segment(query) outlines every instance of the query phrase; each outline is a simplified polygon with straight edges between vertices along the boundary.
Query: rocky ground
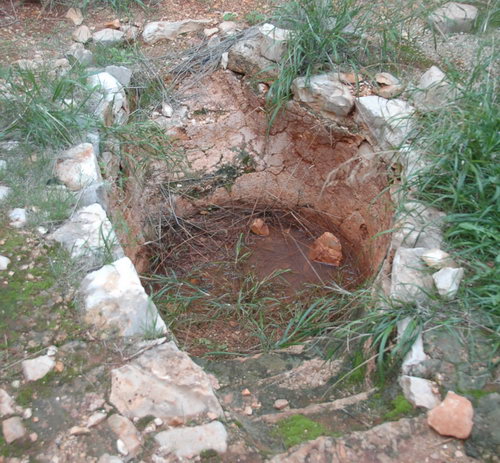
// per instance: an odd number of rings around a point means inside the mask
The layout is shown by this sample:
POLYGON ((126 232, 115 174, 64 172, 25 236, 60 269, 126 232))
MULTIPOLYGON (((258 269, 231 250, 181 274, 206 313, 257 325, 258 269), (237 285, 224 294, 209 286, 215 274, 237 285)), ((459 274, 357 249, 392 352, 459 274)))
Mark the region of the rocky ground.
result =
MULTIPOLYGON (((70 219, 61 225, 61 220, 40 226, 32 220, 37 211, 28 202, 2 207, 0 235, 0 416, 2 420, 0 462, 179 462, 190 461, 263 462, 447 462, 498 461, 500 406, 498 359, 492 357, 490 342, 480 327, 465 329, 452 338, 444 328, 424 333, 405 362, 401 377, 397 371, 382 386, 374 384, 365 370, 338 383, 357 364, 343 353, 326 361, 322 341, 312 340, 286 349, 235 358, 191 357, 180 350, 143 288, 125 245, 118 244, 100 188, 106 169, 99 166, 110 144, 102 153, 91 133, 71 150, 58 154, 53 176, 78 196, 70 219)), ((20 4, 15 11, 2 8, 1 51, 7 62, 29 59, 31 64, 61 57, 61 51, 83 63, 92 56, 82 43, 91 38, 106 47, 125 39, 140 43, 153 58, 164 54, 164 35, 188 34, 174 43, 181 47, 216 34, 223 36, 247 27, 251 12, 266 13, 271 6, 255 2, 161 2, 157 7, 104 28, 104 23, 118 19, 110 9, 91 10, 84 19, 75 10, 68 19, 62 8, 45 14, 33 3, 20 4), (150 26, 151 20, 188 20, 180 26, 150 26), (223 18, 225 12, 237 12, 238 16, 223 18)), ((356 94, 347 76, 340 80, 315 82, 319 87, 331 85, 342 93, 324 105, 324 96, 296 83, 294 104, 305 104, 348 134, 357 121, 338 123, 353 110, 372 130, 366 138, 384 149, 398 144, 404 127, 393 125, 392 116, 408 110, 407 100, 391 100, 395 114, 379 114, 376 125, 370 118, 377 112, 373 100, 402 94, 401 80, 387 74, 367 83, 363 94, 356 94)), ((211 174, 211 158, 234 157, 229 138, 215 136, 214 127, 236 136, 241 132, 257 145, 259 140, 245 125, 246 115, 233 110, 233 121, 220 114, 193 113, 206 102, 199 99, 184 111, 164 105, 150 117, 191 149, 192 163, 199 162, 211 174), (197 151, 200 134, 219 148, 197 151)), ((443 298, 458 288, 462 274, 442 255, 428 254, 428 248, 440 248, 440 234, 431 227, 410 246, 404 244, 410 234, 400 235, 393 266, 393 280, 389 283, 391 295, 426 301, 422 291, 407 290, 417 277, 428 290, 435 286, 443 298), (432 261, 434 278, 423 270, 432 261), (442 267, 454 276, 436 275, 442 267)), ((95 112, 106 122, 124 123, 129 112, 127 91, 131 72, 107 67, 91 77, 104 88, 102 101, 95 112)), ((231 82, 273 58, 235 53, 231 54, 222 58, 231 71, 218 71, 213 81, 231 82)), ((0 148, 0 180, 7 185, 14 157, 23 155, 24 145, 4 141, 0 148)), ((287 160, 272 152, 259 161, 274 175, 285 168, 287 160)), ((446 52, 449 43, 473 43, 469 34, 455 34, 441 50, 456 57, 456 46, 446 52)), ((422 97, 425 106, 442 97, 441 93, 422 97)), ((429 213, 424 220, 439 223, 440 213, 429 213)), ((11 191, 0 185, 0 201, 5 201, 11 191)), ((231 194, 247 194, 241 180, 231 194)), ((425 60, 436 61, 436 52, 427 52, 425 60)), ((255 90, 256 98, 268 88, 263 84, 255 90)), ((408 79, 425 69, 409 72, 408 79)), ((472 61, 462 56, 465 68, 472 61)))

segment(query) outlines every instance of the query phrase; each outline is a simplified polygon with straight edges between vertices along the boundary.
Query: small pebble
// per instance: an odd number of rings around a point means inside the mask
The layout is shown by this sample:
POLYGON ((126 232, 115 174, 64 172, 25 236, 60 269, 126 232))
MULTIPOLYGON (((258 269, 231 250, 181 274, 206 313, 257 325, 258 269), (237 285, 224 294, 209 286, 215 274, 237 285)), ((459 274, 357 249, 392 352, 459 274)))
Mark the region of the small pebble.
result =
POLYGON ((249 406, 248 406, 244 408, 243 413, 248 416, 252 415, 253 413, 253 409, 249 406))
POLYGON ((282 410, 289 406, 289 404, 288 400, 284 399, 277 399, 274 403, 274 408, 278 410, 282 410))
POLYGON ((246 388, 242 390, 241 395, 244 396, 250 396, 251 394, 251 393, 248 388, 246 388))
POLYGON ((79 426, 74 426, 69 430, 70 435, 78 436, 79 435, 85 435, 90 433, 90 431, 87 427, 79 426))

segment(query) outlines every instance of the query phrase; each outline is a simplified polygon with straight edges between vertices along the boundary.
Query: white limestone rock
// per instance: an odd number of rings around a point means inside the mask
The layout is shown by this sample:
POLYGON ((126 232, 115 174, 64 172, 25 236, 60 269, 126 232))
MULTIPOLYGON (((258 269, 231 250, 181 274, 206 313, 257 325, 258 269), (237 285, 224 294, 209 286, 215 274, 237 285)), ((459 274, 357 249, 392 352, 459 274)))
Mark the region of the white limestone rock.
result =
POLYGON ((199 20, 187 19, 185 20, 172 22, 164 21, 158 21, 149 23, 144 27, 143 36, 144 41, 149 44, 153 44, 160 40, 173 40, 181 34, 203 30, 206 26, 210 24, 211 20, 199 20))
POLYGON ((102 72, 91 76, 88 79, 89 84, 95 88, 98 95, 94 95, 93 99, 93 103, 95 114, 103 121, 106 126, 110 126, 114 124, 122 125, 127 121, 129 112, 128 105, 128 100, 122 84, 113 76, 107 72, 102 72))
POLYGON ((104 421, 107 417, 107 412, 98 411, 94 413, 88 418, 86 425, 87 428, 91 428, 98 425, 104 421))
POLYGON ((230 49, 228 53, 227 69, 237 73, 253 77, 259 81, 266 81, 273 80, 278 76, 278 71, 275 63, 262 56, 260 51, 261 41, 261 37, 254 37, 236 42, 230 49))
POLYGON ((128 68, 124 66, 110 65, 105 67, 105 71, 113 76, 123 87, 129 87, 132 75, 132 71, 128 68))
POLYGON ((411 117, 415 109, 405 101, 400 99, 393 99, 389 100, 373 95, 361 97, 355 99, 357 111, 356 120, 367 127, 374 140, 378 143, 381 148, 388 149, 398 148, 407 138, 413 127, 411 117))
POLYGON ((396 250, 400 247, 433 249, 441 247, 443 240, 441 229, 445 215, 443 212, 415 201, 407 201, 401 205, 401 208, 396 217, 395 230, 392 237, 391 247, 396 250))
POLYGON ((160 446, 160 452, 167 454, 174 454, 178 459, 198 457, 203 451, 213 450, 221 454, 226 452, 227 448, 227 432, 223 424, 218 421, 214 421, 200 426, 176 428, 161 432, 156 435, 155 439, 160 446))
POLYGON ((37 381, 45 376, 54 369, 56 362, 53 357, 48 355, 44 355, 33 359, 24 360, 21 365, 22 367, 24 377, 27 382, 33 381, 37 381))
POLYGON ((279 28, 271 24, 266 23, 259 27, 259 32, 261 37, 260 50, 261 55, 267 59, 274 62, 279 62, 285 53, 290 34, 289 30, 279 28))
POLYGON ((235 33, 237 31, 238 27, 237 23, 233 21, 224 21, 219 24, 217 29, 223 34, 226 35, 231 35, 235 33))
POLYGON ((440 249, 430 249, 425 252, 421 257, 424 262, 425 262, 427 266, 437 269, 441 269, 445 267, 454 267, 454 263, 449 254, 445 252, 440 249))
POLYGON ((128 42, 132 42, 137 40, 139 36, 140 31, 139 27, 132 25, 123 25, 119 28, 124 34, 124 40, 128 42))
POLYGON ((84 318, 86 322, 105 332, 116 334, 120 336, 148 335, 161 335, 167 331, 166 325, 160 317, 154 304, 147 295, 143 287, 133 264, 128 257, 124 257, 87 275, 82 282, 80 290, 83 300, 84 318))
POLYGON ((50 234, 48 238, 56 241, 62 244, 71 254, 72 258, 78 258, 85 257, 96 260, 103 257, 106 254, 110 254, 115 258, 119 258, 123 256, 123 251, 120 246, 112 226, 102 206, 98 204, 92 204, 92 205, 81 208, 67 221, 60 227, 50 234))
POLYGON ((0 417, 4 417, 16 413, 16 408, 15 403, 11 396, 3 389, 0 388, 0 417))
POLYGON ((84 25, 82 25, 76 29, 75 30, 72 35, 73 40, 78 43, 85 44, 91 40, 92 36, 92 34, 88 26, 84 25))
POLYGON ((448 2, 436 10, 430 15, 429 20, 434 27, 443 34, 458 33, 467 33, 471 31, 478 14, 478 10, 475 6, 467 4, 454 2, 448 2))
POLYGON ((14 416, 3 421, 2 425, 2 429, 5 441, 8 444, 26 438, 27 432, 24 426, 20 417, 14 416))
POLYGON ((112 381, 110 401, 123 415, 132 418, 140 418, 150 415, 161 419, 167 424, 176 423, 179 418, 188 421, 223 416, 223 411, 214 393, 210 377, 183 352, 178 349, 173 341, 150 349, 138 358, 119 368, 112 370, 112 381))
POLYGON ((11 189, 10 188, 6 186, 0 185, 0 202, 6 199, 10 193, 11 189))
POLYGON ((432 275, 435 284, 439 294, 445 299, 451 300, 455 297, 457 293, 462 279, 464 275, 464 268, 455 268, 445 267, 440 270, 432 275))
POLYGON ((425 248, 399 248, 396 253, 393 262, 391 276, 391 288, 390 292, 391 298, 396 302, 407 303, 424 303, 428 298, 428 294, 433 290, 433 281, 431 276, 425 272, 425 266, 421 259, 421 255, 425 252, 425 248))
POLYGON ((209 38, 214 35, 218 33, 219 31, 220 30, 216 27, 212 28, 205 28, 203 32, 205 36, 205 37, 209 38))
POLYGON ((422 378, 404 375, 403 374, 399 381, 405 397, 414 407, 422 407, 428 409, 432 409, 438 405, 441 401, 438 393, 438 389, 436 384, 428 380, 422 378))
POLYGON ((376 82, 379 85, 373 89, 374 93, 381 97, 389 99, 389 98, 393 98, 399 95, 404 91, 405 87, 400 81, 400 80, 391 74, 386 72, 377 73, 374 77, 376 82))
POLYGON ((119 30, 108 28, 103 29, 92 34, 92 38, 95 43, 106 46, 110 46, 118 44, 123 42, 125 34, 119 30))
MULTIPOLYGON (((402 370, 403 374, 407 374, 412 367, 419 364, 428 358, 424 350, 423 342, 423 338, 421 333, 419 333, 411 348, 405 356, 402 363, 402 370)), ((397 323, 398 338, 402 338, 405 334, 411 321, 412 320, 408 317, 404 319, 397 323)))
POLYGON ((431 66, 421 77, 418 85, 412 97, 414 105, 421 111, 432 111, 442 107, 455 99, 457 95, 457 90, 453 88, 447 80, 445 74, 437 66, 431 66))
POLYGON ((79 8, 75 8, 71 7, 67 12, 65 17, 71 20, 75 26, 80 26, 83 22, 84 18, 82 12, 79 8))
POLYGON ((10 259, 5 256, 0 255, 0 271, 7 270, 8 267, 11 261, 10 259))
POLYGON ((67 50, 65 54, 68 59, 77 62, 83 66, 88 66, 92 65, 94 60, 93 55, 91 51, 86 49, 81 43, 75 43, 67 50))
POLYGON ((95 182, 102 181, 100 170, 92 144, 88 143, 83 143, 65 151, 56 161, 55 168, 55 175, 61 182, 65 184, 67 188, 73 191, 79 190, 95 182))
POLYGON ((8 215, 10 221, 9 225, 15 228, 22 228, 26 225, 27 221, 27 214, 26 209, 22 208, 15 208, 10 211, 8 215))
POLYGON ((141 441, 139 433, 133 424, 129 419, 118 414, 114 414, 109 417, 107 421, 108 425, 118 438, 124 445, 126 452, 123 452, 124 455, 136 456, 139 451, 141 446, 141 441))
POLYGON ((75 207, 81 208, 97 203, 106 211, 108 210, 108 196, 109 184, 105 182, 97 182, 99 183, 94 183, 85 187, 81 190, 74 194, 77 201, 77 206, 75 207))
POLYGON ((340 81, 336 73, 329 73, 320 75, 312 76, 309 80, 304 77, 300 77, 294 80, 292 86, 292 90, 295 99, 306 104, 315 110, 326 116, 333 114, 336 116, 347 116, 351 111, 354 105, 354 98, 349 90, 349 88, 340 81))

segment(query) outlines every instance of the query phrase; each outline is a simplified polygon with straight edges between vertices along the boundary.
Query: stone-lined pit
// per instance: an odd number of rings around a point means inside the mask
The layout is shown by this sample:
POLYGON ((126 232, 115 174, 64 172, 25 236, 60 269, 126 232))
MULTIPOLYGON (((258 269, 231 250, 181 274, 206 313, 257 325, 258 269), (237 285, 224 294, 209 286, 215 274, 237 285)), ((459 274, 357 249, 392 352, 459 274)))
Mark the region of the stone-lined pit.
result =
MULTIPOLYGON (((371 277, 383 261, 388 247, 389 235, 380 233, 389 229, 393 212, 388 190, 387 167, 350 119, 345 119, 346 126, 318 118, 296 102, 289 102, 286 111, 276 120, 268 135, 268 123, 264 107, 264 95, 246 81, 230 71, 219 71, 207 78, 196 87, 171 119, 162 121, 184 151, 194 175, 175 177, 160 165, 156 165, 141 194, 141 213, 162 217, 160 230, 155 230, 162 238, 146 248, 150 271, 189 278, 203 287, 217 285, 213 280, 209 285, 202 275, 193 276, 191 270, 197 266, 216 261, 232 261, 237 239, 241 233, 248 248, 258 256, 263 247, 273 247, 266 239, 249 235, 251 219, 261 217, 270 221, 272 233, 268 240, 275 240, 276 247, 285 250, 298 246, 293 241, 300 241, 299 252, 303 253, 325 231, 330 231, 342 241, 345 258, 340 270, 300 260, 292 271, 300 274, 300 267, 309 266, 302 277, 288 281, 297 289, 303 289, 303 283, 329 284, 332 280, 340 286, 351 288, 371 277), (287 243, 285 233, 290 232, 298 238, 287 243), (320 278, 305 276, 310 270, 320 278), (184 119, 175 115, 185 113, 184 119)), ((264 278, 266 270, 260 269, 254 256, 252 270, 264 278)), ((210 335, 190 328, 188 336, 204 337, 210 335)), ((272 252, 264 260, 279 260, 272 252)), ((269 265, 269 273, 277 269, 275 265, 269 265)))

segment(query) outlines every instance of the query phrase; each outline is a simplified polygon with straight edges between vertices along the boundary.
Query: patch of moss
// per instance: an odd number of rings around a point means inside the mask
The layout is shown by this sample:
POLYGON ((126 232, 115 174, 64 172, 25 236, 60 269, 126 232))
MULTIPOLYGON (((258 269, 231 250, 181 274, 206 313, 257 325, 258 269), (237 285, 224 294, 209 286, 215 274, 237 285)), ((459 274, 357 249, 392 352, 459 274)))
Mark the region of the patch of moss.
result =
POLYGON ((325 435, 330 435, 331 433, 322 425, 302 415, 295 415, 277 422, 276 434, 281 437, 286 447, 288 448, 306 441, 315 439, 320 436, 325 435))
POLYGON ((385 420, 392 421, 396 420, 406 415, 411 413, 413 411, 413 407, 409 401, 402 395, 398 395, 391 401, 392 409, 385 413, 384 418, 385 420))
POLYGON ((27 384, 21 387, 16 398, 16 403, 21 406, 23 407, 27 407, 32 403, 35 392, 35 390, 32 385, 33 384, 27 384))

